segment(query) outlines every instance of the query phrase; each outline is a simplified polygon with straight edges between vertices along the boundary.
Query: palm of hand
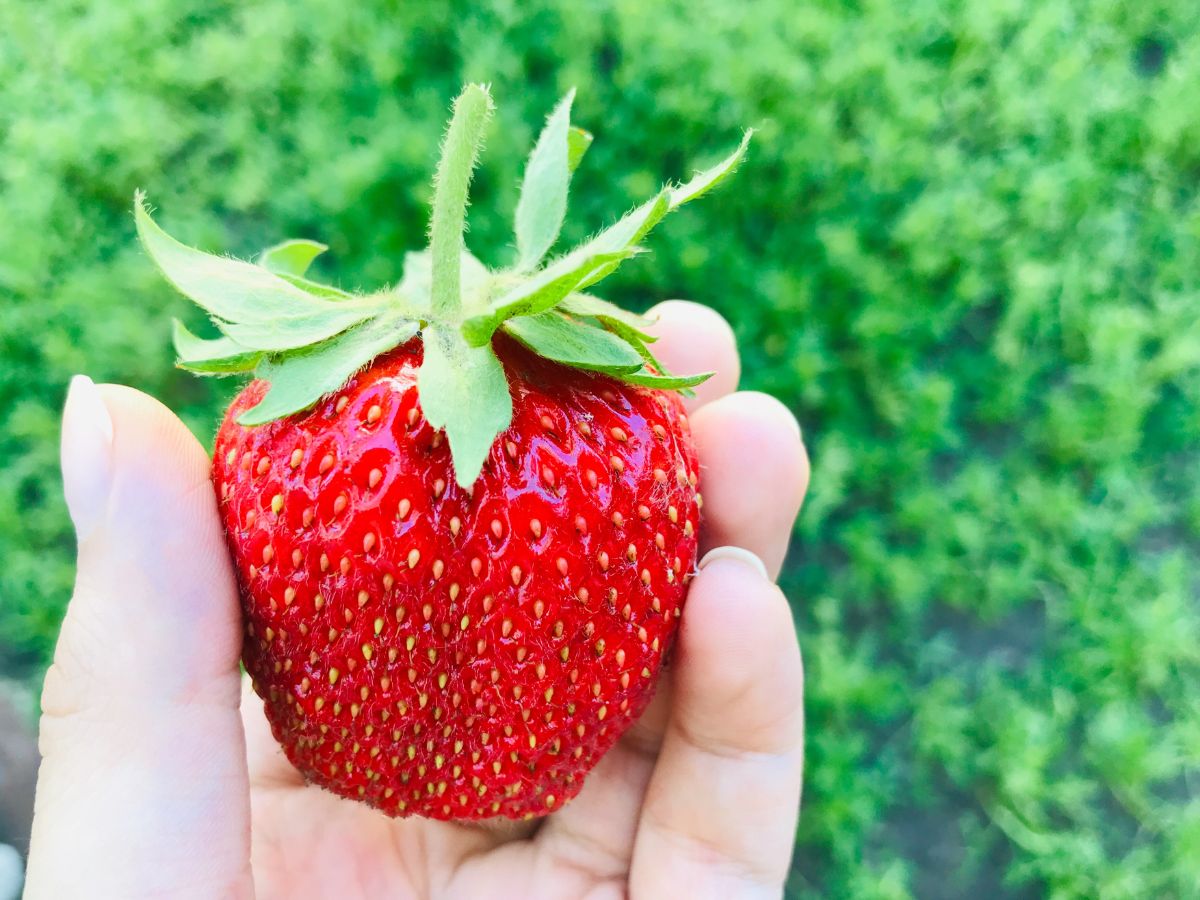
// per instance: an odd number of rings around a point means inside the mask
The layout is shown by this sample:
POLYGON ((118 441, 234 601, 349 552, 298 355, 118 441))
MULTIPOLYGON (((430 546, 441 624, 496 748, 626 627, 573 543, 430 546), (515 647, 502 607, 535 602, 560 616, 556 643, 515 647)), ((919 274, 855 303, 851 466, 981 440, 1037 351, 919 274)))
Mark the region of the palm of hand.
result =
POLYGON ((631 856, 642 793, 657 756, 654 734, 641 725, 625 736, 594 772, 579 799, 546 822, 454 824, 416 818, 391 820, 368 808, 306 785, 283 757, 257 710, 259 702, 247 688, 243 704, 259 721, 248 725, 253 842, 253 869, 259 897, 483 897, 594 898, 627 896, 631 856))
POLYGON ((743 897, 777 894, 787 873, 800 789, 802 726, 800 659, 789 609, 769 576, 778 570, 809 474, 798 428, 786 409, 763 395, 734 393, 739 365, 728 325, 705 308, 675 302, 661 305, 659 354, 674 371, 719 370, 690 405, 705 494, 704 546, 719 548, 692 583, 673 662, 647 714, 591 772, 578 798, 547 819, 523 823, 452 824, 419 819, 394 820, 303 783, 270 734, 260 703, 244 685, 239 699, 240 611, 208 479, 208 457, 177 419, 146 396, 122 387, 73 391, 64 417, 63 462, 66 497, 79 533, 79 576, 43 695, 42 763, 26 897, 164 896, 545 898, 703 896, 743 897))

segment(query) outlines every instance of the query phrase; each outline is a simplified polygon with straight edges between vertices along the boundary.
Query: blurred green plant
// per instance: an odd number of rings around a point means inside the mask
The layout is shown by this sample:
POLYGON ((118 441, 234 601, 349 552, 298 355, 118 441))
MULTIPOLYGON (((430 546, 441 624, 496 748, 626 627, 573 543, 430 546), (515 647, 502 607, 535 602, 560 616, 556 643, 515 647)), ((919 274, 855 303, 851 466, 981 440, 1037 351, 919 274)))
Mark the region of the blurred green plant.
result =
POLYGON ((57 474, 57 413, 71 372, 129 383, 164 399, 207 442, 233 383, 196 380, 171 368, 170 317, 197 321, 137 248, 129 208, 135 187, 150 189, 170 230, 196 246, 253 252, 287 235, 330 243, 317 268, 348 288, 398 280, 404 250, 423 243, 430 171, 447 104, 465 80, 490 81, 501 103, 471 208, 472 245, 504 255, 521 157, 555 98, 577 85, 576 120, 595 132, 564 237, 574 242, 683 169, 698 148, 717 155, 747 122, 760 128, 747 166, 718 202, 679 212, 635 272, 614 276, 611 296, 642 306, 671 295, 712 303, 736 324, 745 357, 746 384, 785 398, 804 423, 814 462, 813 487, 786 576, 809 668, 809 768, 792 895, 897 898, 916 896, 1184 897, 1200 883, 1200 613, 1195 571, 1200 534, 1200 116, 1200 21, 1185 0, 942 2, 646 2, 425 4, 142 0, 96 4, 51 1, 6 5, 0 35, 0 621, 0 670, 35 679, 47 662, 72 578, 72 541, 57 474))

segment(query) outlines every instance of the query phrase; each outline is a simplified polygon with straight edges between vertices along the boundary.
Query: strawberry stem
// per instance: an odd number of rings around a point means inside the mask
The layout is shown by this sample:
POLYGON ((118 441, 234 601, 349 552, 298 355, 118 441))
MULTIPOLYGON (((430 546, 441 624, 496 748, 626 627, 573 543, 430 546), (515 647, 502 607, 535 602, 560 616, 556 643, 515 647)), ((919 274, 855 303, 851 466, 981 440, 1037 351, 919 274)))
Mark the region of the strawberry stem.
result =
POLYGON ((461 260, 468 190, 482 140, 483 130, 493 110, 491 97, 485 86, 472 84, 465 88, 453 104, 453 115, 445 137, 435 177, 433 206, 430 227, 430 247, 432 267, 431 301, 433 314, 444 322, 457 320, 461 307, 461 260))

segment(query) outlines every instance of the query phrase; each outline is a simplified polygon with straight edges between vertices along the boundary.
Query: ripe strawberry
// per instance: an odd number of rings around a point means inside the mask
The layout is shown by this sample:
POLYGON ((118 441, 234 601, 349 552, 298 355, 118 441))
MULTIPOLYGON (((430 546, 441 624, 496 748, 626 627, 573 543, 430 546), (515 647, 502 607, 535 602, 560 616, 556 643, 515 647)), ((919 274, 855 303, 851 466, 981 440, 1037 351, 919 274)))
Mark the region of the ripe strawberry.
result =
POLYGON ((214 477, 247 600, 246 664, 290 759, 308 778, 392 812, 463 818, 545 812, 576 794, 587 771, 644 708, 675 628, 696 551, 696 459, 677 397, 559 368, 508 346, 503 350, 514 395, 514 423, 492 449, 482 474, 469 491, 456 485, 447 444, 421 415, 415 383, 421 348, 413 344, 388 354, 306 415, 250 429, 235 423, 236 416, 259 399, 265 385, 256 381, 235 401, 217 439, 214 477))
POLYGON ((708 376, 673 377, 653 358, 644 320, 581 291, 612 271, 665 213, 704 192, 734 168, 747 145, 682 187, 669 187, 579 248, 542 266, 562 222, 570 174, 591 139, 569 125, 570 95, 551 115, 527 166, 516 225, 517 265, 490 272, 461 247, 467 187, 491 101, 485 90, 471 85, 457 101, 438 169, 428 254, 409 254, 404 281, 396 289, 359 297, 306 279, 305 272, 322 245, 294 240, 270 249, 253 265, 203 254, 177 243, 154 225, 139 197, 135 213, 142 242, 170 280, 211 314, 223 337, 201 340, 176 324, 180 366, 205 374, 253 371, 257 376, 232 403, 216 440, 213 477, 246 613, 245 664, 287 757, 310 781, 393 814, 458 819, 543 815, 575 796, 586 773, 645 708, 674 637, 696 555, 700 500, 695 452, 678 394, 708 376))

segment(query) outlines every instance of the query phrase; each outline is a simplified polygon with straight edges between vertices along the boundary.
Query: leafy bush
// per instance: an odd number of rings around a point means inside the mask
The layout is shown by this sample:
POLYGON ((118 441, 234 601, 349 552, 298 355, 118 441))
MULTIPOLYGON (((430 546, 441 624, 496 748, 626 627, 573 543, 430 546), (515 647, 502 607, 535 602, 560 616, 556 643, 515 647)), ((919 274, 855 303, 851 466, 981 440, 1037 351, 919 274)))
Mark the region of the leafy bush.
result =
POLYGON ((333 245, 319 268, 346 286, 375 286, 399 278, 402 252, 423 242, 431 165, 448 102, 465 79, 491 81, 500 106, 472 210, 473 246, 503 248, 522 154, 554 99, 577 84, 577 116, 598 138, 578 176, 568 239, 578 239, 694 159, 726 148, 746 123, 761 127, 751 159, 732 188, 677 215, 653 241, 659 252, 618 275, 609 295, 640 306, 673 294, 713 303, 737 326, 749 385, 784 397, 804 423, 814 462, 813 487, 786 576, 809 668, 809 768, 792 892, 797 896, 1185 896, 1200 882, 1200 614, 1194 570, 1200 529, 1200 204, 1200 120, 1194 114, 1200 47, 1194 3, 1153 0, 1081 4, 1069 0, 734 2, 482 2, 465 14, 440 4, 128 0, 93 5, 50 0, 8 6, 0 42, 0 668, 34 679, 46 663, 71 582, 72 543, 56 469, 57 415, 70 372, 130 383, 167 401, 207 441, 233 384, 200 381, 171 369, 169 317, 191 315, 136 248, 129 211, 135 186, 147 188, 169 230, 195 244, 249 254, 283 236, 313 236, 333 245))

